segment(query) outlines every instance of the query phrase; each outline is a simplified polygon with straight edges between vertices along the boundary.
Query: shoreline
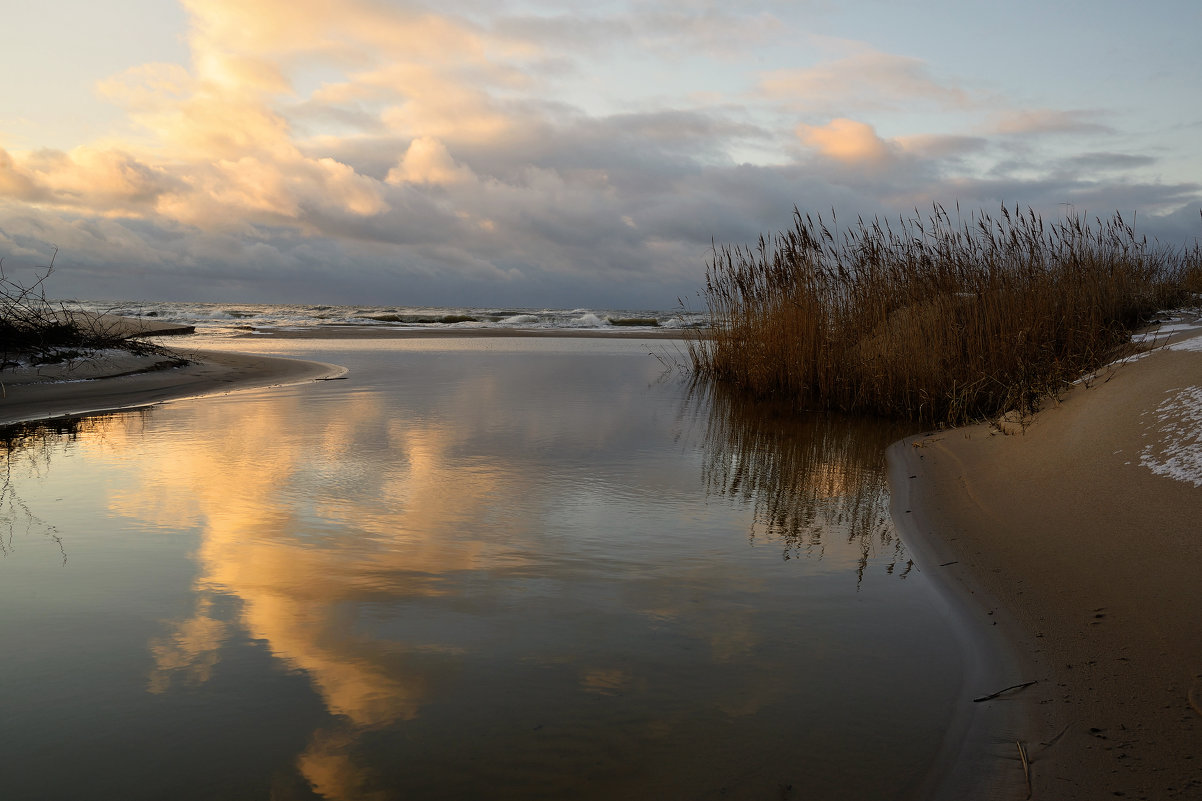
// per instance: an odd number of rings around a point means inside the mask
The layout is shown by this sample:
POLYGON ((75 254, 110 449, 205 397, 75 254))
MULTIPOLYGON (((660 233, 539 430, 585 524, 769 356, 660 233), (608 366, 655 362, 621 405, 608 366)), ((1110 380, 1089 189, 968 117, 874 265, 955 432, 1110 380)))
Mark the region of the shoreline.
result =
MULTIPOLYGON (((333 364, 222 350, 199 350, 189 347, 189 336, 194 334, 194 328, 168 322, 79 313, 86 323, 123 337, 171 337, 173 341, 158 355, 138 357, 123 352, 104 351, 61 365, 0 370, 0 426, 146 406, 172 400, 341 377, 346 369, 333 364), (169 363, 178 357, 192 361, 184 366, 169 363)), ((696 331, 685 329, 618 330, 600 329, 396 329, 373 326, 334 325, 297 329, 253 330, 226 340, 235 344, 242 339, 333 339, 337 340, 447 338, 590 338, 684 340, 697 336, 696 331)))
POLYGON ((1198 417, 1172 400, 1202 385, 1202 352, 1159 349, 1067 393, 1060 401, 1040 411, 1023 430, 1004 435, 984 424, 911 437, 891 445, 888 456, 895 523, 949 606, 971 652, 974 642, 985 646, 976 652, 999 662, 980 673, 1002 687, 1034 680, 1035 684, 979 705, 957 724, 966 738, 966 759, 946 766, 939 798, 1025 798, 1028 790, 1017 743, 1022 742, 1029 759, 1031 798, 1088 799, 1111 797, 1162 799, 1202 797, 1202 511, 1202 487, 1178 477, 1156 474, 1144 464, 1170 458, 1184 437, 1202 437, 1198 417))
POLYGON ((941 606, 939 610, 957 636, 965 665, 954 716, 925 780, 913 797, 917 801, 996 801, 1026 797, 1026 785, 1015 743, 1027 716, 1016 700, 1023 690, 999 691, 1025 682, 1036 672, 1023 646, 1023 628, 985 588, 940 574, 958 562, 957 555, 937 534, 919 495, 910 489, 922 470, 921 455, 910 458, 915 442, 928 435, 915 435, 893 443, 886 451, 891 516, 897 530, 919 569, 927 575, 941 606), (979 702, 973 700, 999 693, 997 698, 979 702))
POLYGON ((123 355, 98 357, 65 367, 29 368, 17 373, 0 374, 0 426, 29 423, 59 418, 145 407, 168 401, 342 377, 347 370, 334 364, 270 356, 182 348, 169 353, 145 357, 123 355), (169 360, 177 355, 192 360, 187 364, 173 366, 169 360))
POLYGON ((394 328, 366 325, 362 326, 342 324, 295 328, 254 329, 234 337, 235 341, 242 338, 321 339, 407 339, 430 338, 525 338, 536 337, 561 338, 663 339, 689 339, 699 336, 698 329, 666 328, 629 329, 625 328, 553 328, 533 329, 511 328, 394 328))

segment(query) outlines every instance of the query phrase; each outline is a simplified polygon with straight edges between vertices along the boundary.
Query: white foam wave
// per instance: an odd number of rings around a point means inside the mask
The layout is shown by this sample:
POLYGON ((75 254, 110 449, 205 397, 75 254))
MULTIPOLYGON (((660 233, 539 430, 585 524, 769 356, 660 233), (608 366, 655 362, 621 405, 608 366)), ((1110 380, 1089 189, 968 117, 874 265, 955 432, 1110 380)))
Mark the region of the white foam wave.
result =
POLYGON ((501 326, 524 325, 535 324, 540 322, 540 317, 532 314, 518 314, 504 319, 498 322, 501 326))
POLYGON ((590 312, 586 312, 579 317, 566 321, 566 325, 570 327, 593 328, 607 326, 609 320, 603 320, 594 313, 590 312))
POLYGON ((85 310, 114 312, 131 317, 151 317, 193 325, 208 335, 242 335, 247 328, 270 329, 286 326, 306 327, 332 325, 435 328, 455 327, 478 328, 598 329, 608 331, 615 320, 626 326, 637 328, 633 321, 654 321, 664 328, 700 327, 708 323, 707 315, 695 312, 670 312, 661 310, 547 309, 524 308, 520 306, 488 308, 451 307, 355 306, 133 301, 79 301, 71 305, 85 310))

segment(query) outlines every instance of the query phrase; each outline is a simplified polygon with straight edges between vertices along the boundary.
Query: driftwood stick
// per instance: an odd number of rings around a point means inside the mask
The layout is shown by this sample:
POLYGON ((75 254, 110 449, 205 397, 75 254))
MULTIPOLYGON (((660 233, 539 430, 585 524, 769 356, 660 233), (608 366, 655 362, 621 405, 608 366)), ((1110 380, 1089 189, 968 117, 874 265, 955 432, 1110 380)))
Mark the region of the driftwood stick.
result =
POLYGON ((1016 741, 1024 774, 1027 790, 1027 794, 1026 798, 1030 799, 1032 795, 1032 789, 1030 767, 1030 762, 1026 750, 1021 741, 1016 741))
POLYGON ((1064 734, 1068 731, 1072 724, 1070 723, 1064 726, 1057 735, 1054 736, 1050 741, 1041 744, 1042 746, 1037 753, 1041 753, 1052 746, 1062 738, 1064 734))
POLYGON ((1002 689, 994 693, 973 699, 973 702, 981 702, 994 699, 1010 691, 1024 688, 1038 683, 1038 679, 1032 681, 1016 684, 1002 689))

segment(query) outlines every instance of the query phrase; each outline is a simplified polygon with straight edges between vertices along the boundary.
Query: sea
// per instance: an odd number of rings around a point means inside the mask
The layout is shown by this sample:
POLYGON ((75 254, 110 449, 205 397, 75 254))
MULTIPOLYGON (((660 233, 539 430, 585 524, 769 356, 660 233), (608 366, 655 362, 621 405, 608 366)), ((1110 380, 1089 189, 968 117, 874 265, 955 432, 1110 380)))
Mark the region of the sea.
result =
POLYGON ((356 306, 318 305, 195 303, 136 301, 64 301, 65 307, 138 318, 143 317, 195 326, 198 332, 209 335, 238 334, 251 330, 292 330, 324 326, 374 327, 384 329, 489 329, 630 331, 699 329, 709 325, 707 312, 682 309, 671 310, 578 308, 570 309, 496 307, 356 306))
POLYGON ((972 698, 998 688, 977 686, 964 640, 926 566, 914 557, 893 524, 883 451, 911 430, 888 423, 802 413, 693 380, 658 339, 636 332, 704 325, 704 316, 659 311, 290 306, 242 304, 108 303, 90 309, 197 325, 198 333, 165 342, 323 362, 346 368, 338 379, 245 390, 0 430, 0 739, 5 745, 0 797, 18 799, 389 801, 393 799, 766 799, 928 799, 961 749, 972 698), (344 326, 622 328, 634 337, 338 337, 344 326), (329 337, 252 336, 249 330, 325 326, 329 337))

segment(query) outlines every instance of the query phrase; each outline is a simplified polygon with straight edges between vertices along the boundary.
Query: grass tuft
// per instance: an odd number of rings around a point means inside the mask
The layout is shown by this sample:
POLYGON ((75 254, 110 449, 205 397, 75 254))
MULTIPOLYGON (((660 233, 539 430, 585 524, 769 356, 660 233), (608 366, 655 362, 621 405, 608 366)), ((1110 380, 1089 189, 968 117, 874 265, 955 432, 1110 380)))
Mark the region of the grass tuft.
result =
POLYGON ((925 424, 957 425, 1015 410, 1028 414, 1082 374, 1098 369, 1129 346, 1129 332, 1159 310, 1180 306, 1202 287, 1202 247, 1176 249, 1149 242, 1118 214, 1092 224, 1073 214, 1048 225, 1034 212, 1002 207, 998 218, 981 211, 962 221, 937 204, 927 217, 900 218, 897 222, 861 219, 841 233, 835 223, 794 210, 794 228, 770 239, 761 237, 756 247, 716 247, 708 267, 704 294, 713 328, 689 342, 693 371, 701 377, 731 384, 757 397, 778 398, 797 408, 827 409, 905 419, 925 424))

